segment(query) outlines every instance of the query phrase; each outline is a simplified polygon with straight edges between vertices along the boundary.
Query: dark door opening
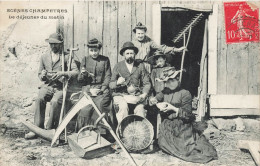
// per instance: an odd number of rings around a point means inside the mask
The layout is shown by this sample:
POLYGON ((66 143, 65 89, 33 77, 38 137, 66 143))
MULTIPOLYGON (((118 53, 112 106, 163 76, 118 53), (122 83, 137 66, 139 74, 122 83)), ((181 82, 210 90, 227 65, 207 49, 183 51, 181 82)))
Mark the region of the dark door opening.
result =
MULTIPOLYGON (((170 9, 162 10, 161 16, 161 43, 170 46, 179 47, 183 47, 183 39, 180 39, 178 42, 174 43, 173 40, 186 25, 188 25, 191 20, 198 14, 203 13, 203 17, 192 29, 190 38, 188 46, 187 45, 188 52, 186 52, 184 62, 184 68, 187 71, 183 73, 182 82, 182 88, 189 90, 193 97, 198 95, 198 90, 200 75, 200 63, 202 52, 203 42, 205 27, 205 20, 208 18, 209 12, 203 12, 186 9, 174 8, 170 9)), ((181 68, 182 53, 177 53, 173 57, 170 63, 173 66, 178 70, 181 68)))

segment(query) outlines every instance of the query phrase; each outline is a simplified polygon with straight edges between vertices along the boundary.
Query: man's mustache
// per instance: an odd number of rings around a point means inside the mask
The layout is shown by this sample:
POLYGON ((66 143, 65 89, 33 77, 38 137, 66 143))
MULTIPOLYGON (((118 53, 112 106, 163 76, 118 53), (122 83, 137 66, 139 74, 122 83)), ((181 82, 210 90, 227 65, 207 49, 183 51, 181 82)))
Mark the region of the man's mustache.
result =
POLYGON ((126 62, 130 64, 134 62, 134 58, 132 57, 129 58, 128 59, 127 57, 126 62))

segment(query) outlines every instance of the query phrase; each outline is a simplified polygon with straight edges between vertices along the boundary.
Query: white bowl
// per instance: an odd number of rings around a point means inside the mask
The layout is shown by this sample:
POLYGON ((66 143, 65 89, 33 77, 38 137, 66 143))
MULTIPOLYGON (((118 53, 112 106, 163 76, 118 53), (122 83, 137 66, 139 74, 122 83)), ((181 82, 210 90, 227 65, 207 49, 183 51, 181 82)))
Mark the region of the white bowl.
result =
POLYGON ((161 110, 163 110, 168 107, 168 103, 166 102, 159 102, 161 103, 157 103, 156 106, 161 110))

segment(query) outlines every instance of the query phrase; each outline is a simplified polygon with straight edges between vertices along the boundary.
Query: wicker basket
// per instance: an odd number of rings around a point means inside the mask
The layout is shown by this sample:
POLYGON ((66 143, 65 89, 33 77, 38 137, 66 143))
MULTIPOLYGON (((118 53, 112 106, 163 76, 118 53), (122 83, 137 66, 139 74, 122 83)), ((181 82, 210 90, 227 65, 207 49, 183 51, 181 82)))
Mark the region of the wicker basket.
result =
POLYGON ((144 149, 148 147, 151 143, 153 139, 154 135, 154 130, 152 125, 146 118, 136 115, 130 115, 126 117, 125 117, 118 126, 117 131, 116 131, 118 136, 123 143, 126 148, 130 151, 136 152, 144 149))

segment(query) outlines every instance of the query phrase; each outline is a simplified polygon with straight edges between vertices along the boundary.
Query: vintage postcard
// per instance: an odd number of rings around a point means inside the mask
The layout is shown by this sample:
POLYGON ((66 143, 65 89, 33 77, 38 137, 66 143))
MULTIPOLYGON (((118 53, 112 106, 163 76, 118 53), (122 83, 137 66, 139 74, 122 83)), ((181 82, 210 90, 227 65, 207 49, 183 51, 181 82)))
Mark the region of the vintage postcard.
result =
POLYGON ((170 165, 217 165, 248 166, 260 165, 260 72, 260 24, 259 15, 260 1, 186 0, 140 0, 136 1, 108 0, 26 1, 0 1, 0 139, 0 166, 19 165, 25 166, 30 165, 69 165, 141 165, 145 166, 170 165))

